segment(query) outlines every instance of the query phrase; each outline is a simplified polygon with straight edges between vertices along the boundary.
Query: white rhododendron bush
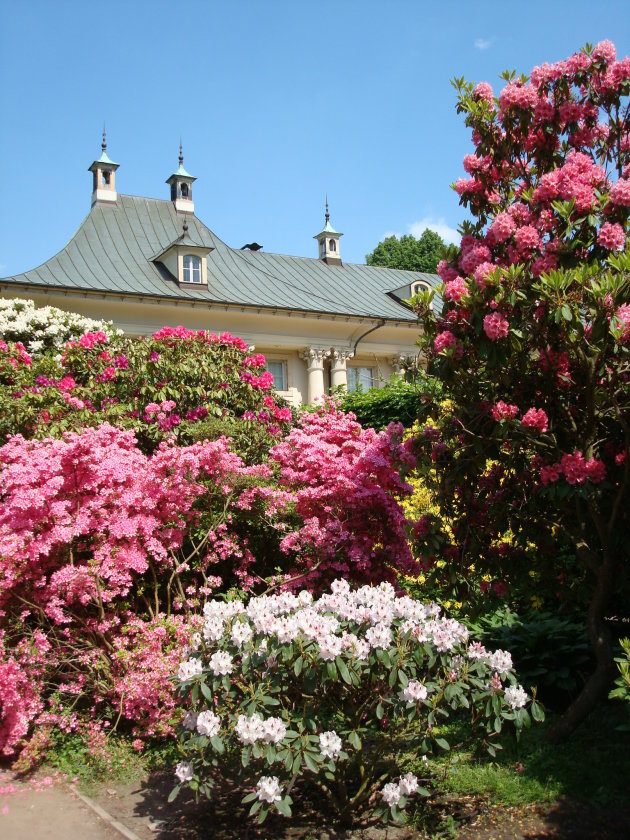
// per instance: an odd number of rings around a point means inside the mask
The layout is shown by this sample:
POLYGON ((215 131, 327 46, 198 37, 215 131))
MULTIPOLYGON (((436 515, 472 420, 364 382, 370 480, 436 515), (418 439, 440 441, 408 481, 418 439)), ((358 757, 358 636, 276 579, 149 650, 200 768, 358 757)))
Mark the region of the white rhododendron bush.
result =
POLYGON ((203 631, 195 634, 178 671, 178 692, 186 711, 180 735, 181 760, 175 769, 178 782, 171 795, 173 799, 184 784, 209 798, 218 779, 231 774, 247 791, 242 801, 251 803, 250 814, 262 822, 272 809, 290 817, 293 803, 291 792, 314 787, 326 796, 338 818, 349 824, 357 810, 370 802, 377 817, 399 819, 409 797, 427 794, 418 778, 396 760, 402 751, 411 749, 419 759, 435 749, 450 749, 439 728, 452 713, 466 713, 490 750, 505 721, 512 721, 518 730, 542 716, 542 710, 517 683, 508 651, 489 651, 470 639, 464 625, 440 615, 440 607, 397 595, 390 583, 352 589, 345 580, 336 580, 329 591, 315 600, 309 591, 258 596, 248 600, 213 600, 205 605, 203 631))
POLYGON ((46 350, 57 349, 62 350, 68 341, 77 340, 87 332, 102 332, 110 338, 117 334, 122 335, 122 331, 114 328, 111 321, 94 320, 84 316, 49 306, 37 308, 32 300, 20 299, 8 299, 0 298, 0 340, 21 343, 30 355, 37 355, 46 350))

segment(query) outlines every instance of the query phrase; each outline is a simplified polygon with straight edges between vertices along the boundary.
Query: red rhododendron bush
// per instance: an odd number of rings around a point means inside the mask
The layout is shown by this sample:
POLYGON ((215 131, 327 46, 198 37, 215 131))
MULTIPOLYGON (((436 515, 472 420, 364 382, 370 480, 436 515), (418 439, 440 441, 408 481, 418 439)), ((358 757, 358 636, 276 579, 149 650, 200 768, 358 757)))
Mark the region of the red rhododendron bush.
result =
MULTIPOLYGON (((603 42, 555 64, 536 67, 529 77, 504 74, 506 84, 496 98, 490 85, 457 81, 458 107, 472 131, 474 150, 463 162, 469 176, 454 185, 473 220, 464 224, 460 250, 439 265, 445 303, 441 316, 434 319, 427 296, 416 299, 425 325, 424 347, 445 389, 440 421, 426 425, 417 442, 425 477, 437 494, 441 516, 425 518, 416 528, 417 552, 427 569, 442 558, 464 589, 471 566, 485 574, 484 588, 495 595, 516 598, 535 582, 537 596, 553 608, 560 600, 583 611, 598 667, 555 732, 566 735, 607 690, 613 662, 611 628, 605 617, 627 608, 630 531, 630 255, 626 247, 630 209, 630 59, 618 60, 611 42, 603 42)), ((439 406, 429 406, 428 416, 440 417, 439 406)))
POLYGON ((266 588, 265 580, 318 587, 340 573, 363 583, 408 571, 413 561, 404 539, 405 518, 398 500, 410 490, 398 474, 414 461, 398 427, 376 434, 330 404, 302 417, 289 432, 289 410, 277 405, 260 355, 252 356, 239 340, 165 328, 148 340, 111 339, 90 332, 68 346, 58 359, 45 354, 36 362, 16 343, 0 347, 3 402, 13 402, 12 420, 23 432, 10 435, 1 448, 0 579, 0 754, 36 760, 54 727, 67 731, 123 728, 140 739, 172 733, 177 716, 171 681, 200 609, 209 597, 236 587, 242 591, 266 588), (234 440, 223 435, 208 439, 226 426, 236 431, 234 440), (267 459, 250 463, 265 443, 267 459), (210 351, 207 366, 199 371, 199 358, 210 351), (203 425, 210 413, 221 422, 203 425), (123 347, 128 366, 120 363, 123 347))

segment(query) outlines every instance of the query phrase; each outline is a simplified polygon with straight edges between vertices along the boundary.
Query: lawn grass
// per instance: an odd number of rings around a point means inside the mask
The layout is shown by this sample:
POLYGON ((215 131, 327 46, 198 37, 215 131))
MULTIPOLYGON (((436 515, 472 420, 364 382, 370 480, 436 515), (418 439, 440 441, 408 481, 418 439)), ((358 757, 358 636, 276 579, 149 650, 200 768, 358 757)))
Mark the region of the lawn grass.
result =
MULTIPOLYGON (((524 730, 519 743, 511 732, 502 734, 500 741, 502 748, 495 758, 470 751, 441 754, 428 762, 432 786, 436 791, 487 797, 492 803, 511 805, 554 801, 561 797, 568 797, 600 807, 613 803, 630 803, 630 733, 619 729, 627 720, 627 714, 621 704, 605 703, 578 728, 569 741, 562 744, 552 744, 545 739, 545 735, 554 718, 524 730)), ((466 731, 460 723, 444 728, 444 736, 454 745, 466 738, 466 731)))

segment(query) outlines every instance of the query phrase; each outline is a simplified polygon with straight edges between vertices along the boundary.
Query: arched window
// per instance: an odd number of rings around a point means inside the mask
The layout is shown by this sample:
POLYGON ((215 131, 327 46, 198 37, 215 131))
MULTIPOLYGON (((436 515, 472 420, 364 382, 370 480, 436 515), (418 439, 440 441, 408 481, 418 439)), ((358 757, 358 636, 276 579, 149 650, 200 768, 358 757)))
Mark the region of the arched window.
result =
POLYGON ((182 198, 188 198, 189 194, 189 189, 188 185, 184 183, 184 184, 181 185, 181 194, 182 198))
POLYGON ((329 247, 331 252, 336 252, 336 243, 334 239, 330 239, 332 240, 329 240, 329 247))
POLYGON ((108 171, 104 171, 102 174, 102 186, 106 186, 110 184, 111 177, 111 173, 108 171))
POLYGON ((430 287, 429 284, 423 281, 417 281, 411 284, 411 295, 414 296, 419 293, 422 292, 430 291, 430 287))
POLYGON ((198 256, 186 255, 183 259, 183 282, 194 283, 202 283, 201 272, 201 260, 198 256))

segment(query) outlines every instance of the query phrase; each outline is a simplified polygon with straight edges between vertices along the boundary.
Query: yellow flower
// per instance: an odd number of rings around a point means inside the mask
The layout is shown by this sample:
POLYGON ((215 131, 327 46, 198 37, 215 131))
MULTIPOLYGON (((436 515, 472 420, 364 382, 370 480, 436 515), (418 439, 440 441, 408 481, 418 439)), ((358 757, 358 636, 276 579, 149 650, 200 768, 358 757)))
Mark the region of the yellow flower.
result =
POLYGON ((531 599, 531 603, 534 609, 539 610, 543 605, 543 601, 540 597, 536 596, 532 596, 531 599))

